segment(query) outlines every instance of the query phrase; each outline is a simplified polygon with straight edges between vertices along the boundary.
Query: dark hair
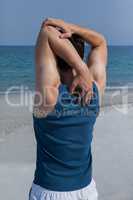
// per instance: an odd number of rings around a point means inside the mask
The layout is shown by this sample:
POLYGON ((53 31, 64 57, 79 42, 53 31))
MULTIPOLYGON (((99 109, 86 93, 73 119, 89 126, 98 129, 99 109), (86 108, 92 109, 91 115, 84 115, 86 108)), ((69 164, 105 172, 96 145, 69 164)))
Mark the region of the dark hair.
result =
MULTIPOLYGON (((74 33, 70 39, 69 37, 69 39, 75 48, 82 59, 84 58, 84 43, 83 39, 79 36, 75 34, 74 33)), ((64 71, 66 71, 71 68, 67 62, 66 62, 61 58, 57 56, 57 64, 59 68, 60 69, 64 71)))

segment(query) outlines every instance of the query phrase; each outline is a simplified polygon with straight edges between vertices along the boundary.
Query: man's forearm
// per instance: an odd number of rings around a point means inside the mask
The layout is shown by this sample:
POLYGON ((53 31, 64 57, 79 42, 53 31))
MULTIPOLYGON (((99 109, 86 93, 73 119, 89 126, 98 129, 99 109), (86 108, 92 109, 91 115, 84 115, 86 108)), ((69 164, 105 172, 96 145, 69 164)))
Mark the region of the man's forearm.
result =
POLYGON ((59 37, 60 33, 56 28, 52 27, 48 26, 50 27, 47 27, 48 35, 49 42, 52 48, 56 55, 57 55, 63 59, 68 63, 68 65, 75 69, 77 72, 81 74, 86 72, 88 69, 86 63, 82 60, 74 47, 71 42, 67 39, 60 39, 59 37))
MULTIPOLYGON (((67 23, 62 20, 59 19, 49 18, 43 22, 45 23, 43 24, 52 26, 62 28, 67 34, 64 35, 69 35, 69 36, 74 33, 79 35, 80 36, 88 43, 92 45, 92 47, 96 47, 102 44, 106 43, 106 41, 103 36, 99 33, 95 31, 88 28, 81 27, 78 25, 73 24, 71 23, 67 23)), ((65 36, 66 37, 61 37, 63 38, 67 37, 65 36)))
POLYGON ((102 44, 106 43, 105 39, 104 39, 103 35, 102 35, 99 33, 93 30, 86 28, 81 27, 77 25, 71 24, 70 27, 71 25, 72 32, 80 36, 88 43, 94 47, 100 46, 102 44))

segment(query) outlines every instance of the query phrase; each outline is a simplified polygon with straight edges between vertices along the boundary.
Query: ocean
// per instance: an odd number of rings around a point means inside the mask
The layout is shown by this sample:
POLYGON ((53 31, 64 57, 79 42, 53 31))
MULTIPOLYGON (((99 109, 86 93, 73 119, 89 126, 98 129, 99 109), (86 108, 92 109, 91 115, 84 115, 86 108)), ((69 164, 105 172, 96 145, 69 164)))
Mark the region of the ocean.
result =
MULTIPOLYGON (((35 79, 34 68, 35 64, 34 63, 34 47, 32 46, 0 46, 0 92, 6 91, 9 87, 14 86, 14 90, 18 90, 18 87, 23 86, 28 88, 31 90, 35 89, 34 88, 35 79)), ((107 75, 107 86, 110 87, 114 87, 125 86, 133 87, 133 46, 109 46, 108 49, 108 54, 107 75)), ((88 46, 86 46, 85 51, 85 56, 87 55, 88 51, 88 46)))

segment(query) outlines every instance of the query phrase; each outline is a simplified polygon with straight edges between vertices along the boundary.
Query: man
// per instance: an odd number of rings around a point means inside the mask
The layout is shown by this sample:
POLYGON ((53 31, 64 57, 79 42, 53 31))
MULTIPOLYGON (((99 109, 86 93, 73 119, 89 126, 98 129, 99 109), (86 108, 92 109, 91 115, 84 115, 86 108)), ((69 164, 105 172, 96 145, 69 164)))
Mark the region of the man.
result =
POLYGON ((99 110, 99 100, 104 91, 106 79, 106 73, 107 51, 106 42, 103 36, 95 31, 72 24, 64 22, 63 20, 49 18, 43 23, 39 34, 36 46, 36 91, 33 114, 34 129, 37 142, 37 154, 36 169, 33 183, 30 194, 30 200, 44 200, 42 199, 61 200, 67 199, 74 200, 82 199, 97 200, 97 192, 95 183, 92 177, 92 164, 91 145, 93 129, 99 110), (81 50, 77 44, 78 42, 82 46, 81 40, 91 44, 91 52, 89 53, 87 63, 84 62, 83 55, 81 56, 81 50))

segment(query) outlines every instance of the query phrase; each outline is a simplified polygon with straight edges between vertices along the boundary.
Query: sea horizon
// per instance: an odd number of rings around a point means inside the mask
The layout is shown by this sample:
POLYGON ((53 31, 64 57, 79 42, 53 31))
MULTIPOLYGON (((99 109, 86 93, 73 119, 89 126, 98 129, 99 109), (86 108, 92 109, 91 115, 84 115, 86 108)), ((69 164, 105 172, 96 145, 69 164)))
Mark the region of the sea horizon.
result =
MULTIPOLYGON (((29 88, 29 90, 33 91, 35 82, 34 79, 35 79, 34 68, 35 64, 34 63, 34 49, 35 45, 0 45, 0 71, 1 69, 0 78, 0 92, 1 94, 5 92, 8 88, 12 86, 16 86, 20 87, 23 86, 29 88)), ((108 54, 107 75, 107 85, 106 89, 108 90, 119 89, 122 87, 128 87, 129 89, 133 89, 133 69, 132 71, 133 64, 132 55, 133 49, 133 45, 109 45, 108 48, 108 54)), ((85 45, 85 60, 89 50, 88 45, 85 45)), ((18 90, 13 91, 17 93, 18 90)))

